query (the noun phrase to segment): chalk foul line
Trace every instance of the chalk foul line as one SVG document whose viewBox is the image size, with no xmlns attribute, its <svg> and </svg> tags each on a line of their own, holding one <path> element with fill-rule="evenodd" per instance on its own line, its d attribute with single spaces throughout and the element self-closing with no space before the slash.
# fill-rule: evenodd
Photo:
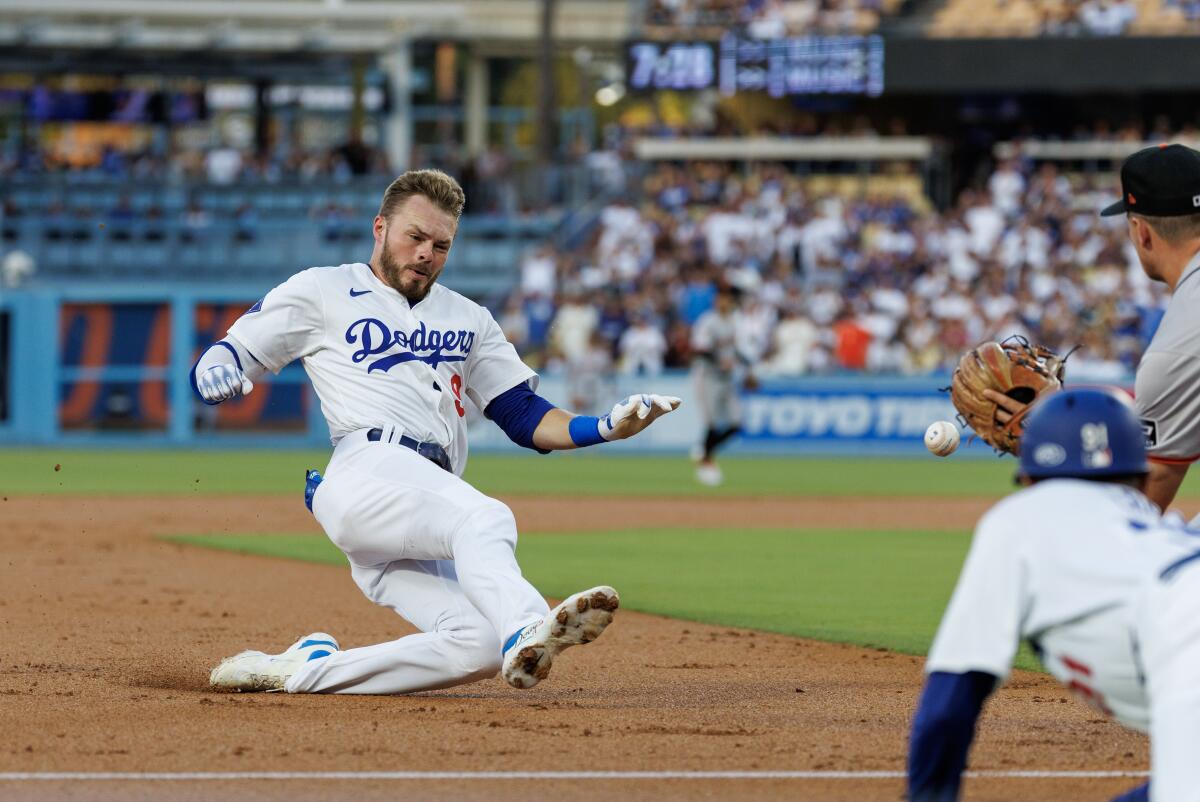
<svg viewBox="0 0 1200 802">
<path fill-rule="evenodd" d="M 0 772 L 0 782 L 157 781 L 322 780 L 460 781 L 483 780 L 757 780 L 847 780 L 904 779 L 903 771 L 749 771 L 428 771 L 320 771 L 298 772 L 258 771 L 215 772 Z M 965 772 L 966 777 L 989 779 L 1077 779 L 1148 778 L 1149 771 L 1124 771 L 982 770 Z"/>
</svg>

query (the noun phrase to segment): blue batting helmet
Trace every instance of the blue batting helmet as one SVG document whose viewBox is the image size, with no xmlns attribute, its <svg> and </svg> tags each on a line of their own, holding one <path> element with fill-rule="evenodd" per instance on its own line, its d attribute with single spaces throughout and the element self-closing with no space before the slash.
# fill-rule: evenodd
<svg viewBox="0 0 1200 802">
<path fill-rule="evenodd" d="M 1020 475 L 1032 478 L 1067 477 L 1086 478 L 1144 474 L 1149 470 L 1142 427 L 1128 396 L 1119 390 L 1106 388 L 1074 388 L 1050 394 L 1035 404 L 1028 414 L 1020 444 Z"/>
</svg>

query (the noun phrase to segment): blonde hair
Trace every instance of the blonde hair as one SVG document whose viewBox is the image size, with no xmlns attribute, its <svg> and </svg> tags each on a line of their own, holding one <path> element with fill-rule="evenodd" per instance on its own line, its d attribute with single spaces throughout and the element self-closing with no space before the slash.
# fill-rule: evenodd
<svg viewBox="0 0 1200 802">
<path fill-rule="evenodd" d="M 465 204 L 465 195 L 460 185 L 454 178 L 439 170 L 431 169 L 407 171 L 392 182 L 384 193 L 378 216 L 388 219 L 409 197 L 420 195 L 426 198 L 440 209 L 453 216 L 456 221 L 460 218 Z"/>
<path fill-rule="evenodd" d="M 1138 215 L 1164 240 L 1170 245 L 1179 245 L 1188 240 L 1200 238 L 1200 214 L 1190 214 L 1178 216 L 1160 216 Z"/>
</svg>

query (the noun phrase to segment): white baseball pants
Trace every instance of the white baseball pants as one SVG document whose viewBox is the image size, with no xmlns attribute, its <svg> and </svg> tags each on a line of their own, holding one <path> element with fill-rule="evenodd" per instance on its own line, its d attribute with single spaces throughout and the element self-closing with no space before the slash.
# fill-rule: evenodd
<svg viewBox="0 0 1200 802">
<path fill-rule="evenodd" d="M 720 371 L 713 366 L 700 363 L 693 368 L 691 377 L 695 396 L 699 402 L 700 416 L 704 428 L 720 428 L 739 425 L 741 418 L 740 407 L 734 374 Z"/>
<path fill-rule="evenodd" d="M 294 693 L 400 694 L 453 686 L 493 676 L 500 670 L 502 642 L 513 633 L 550 612 L 541 594 L 522 576 L 515 557 L 516 522 L 509 508 L 402 445 L 368 441 L 365 430 L 345 436 L 336 447 L 324 478 L 313 499 L 313 513 L 329 537 L 349 558 L 355 583 L 373 602 L 393 609 L 422 632 L 395 641 L 341 651 L 308 664 L 286 682 L 286 691 Z"/>
<path fill-rule="evenodd" d="M 1200 562 L 1194 558 L 1178 567 L 1177 573 L 1166 580 L 1154 578 L 1142 602 L 1137 631 L 1139 650 L 1150 700 L 1151 775 L 1150 798 L 1153 802 L 1200 802 L 1200 685 L 1196 682 L 1200 673 Z"/>
</svg>

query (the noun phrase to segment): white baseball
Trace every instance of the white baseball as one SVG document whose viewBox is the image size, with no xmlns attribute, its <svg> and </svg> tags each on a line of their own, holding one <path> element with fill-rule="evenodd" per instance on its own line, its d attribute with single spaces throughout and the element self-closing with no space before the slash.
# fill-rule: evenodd
<svg viewBox="0 0 1200 802">
<path fill-rule="evenodd" d="M 927 428 L 924 438 L 924 442 L 928 450 L 935 455 L 941 457 L 950 456 L 957 448 L 960 441 L 960 432 L 953 422 L 946 421 L 937 421 Z"/>
</svg>

